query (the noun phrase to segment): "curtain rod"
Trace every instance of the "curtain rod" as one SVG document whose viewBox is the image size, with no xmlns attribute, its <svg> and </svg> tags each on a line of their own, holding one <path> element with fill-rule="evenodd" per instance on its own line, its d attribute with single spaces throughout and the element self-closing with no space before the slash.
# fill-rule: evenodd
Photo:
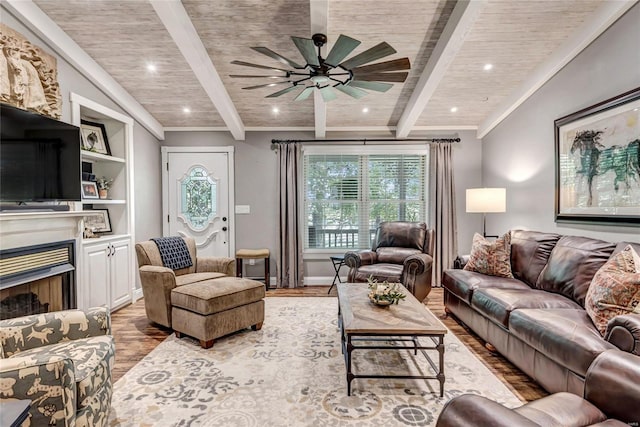
<svg viewBox="0 0 640 427">
<path fill-rule="evenodd" d="M 311 143 L 315 142 L 319 143 L 324 142 L 362 142 L 364 146 L 369 142 L 418 142 L 441 143 L 457 143 L 462 140 L 459 138 L 422 138 L 404 139 L 382 138 L 364 138 L 360 139 L 316 139 L 294 140 L 288 140 L 272 139 L 271 144 L 290 143 Z"/>
</svg>

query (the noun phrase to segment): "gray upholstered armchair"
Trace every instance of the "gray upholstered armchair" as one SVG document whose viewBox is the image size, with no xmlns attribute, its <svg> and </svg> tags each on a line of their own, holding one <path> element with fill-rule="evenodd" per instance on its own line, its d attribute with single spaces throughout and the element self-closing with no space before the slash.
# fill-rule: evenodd
<svg viewBox="0 0 640 427">
<path fill-rule="evenodd" d="M 112 394 L 112 372 L 115 356 L 114 340 L 111 335 L 109 311 L 105 306 L 85 310 L 69 310 L 21 317 L 0 321 L 0 396 L 4 399 L 27 399 L 31 401 L 29 412 L 32 426 L 54 425 L 59 426 L 94 427 L 107 426 Z"/>
<path fill-rule="evenodd" d="M 135 245 L 138 262 L 142 289 L 145 302 L 145 308 L 148 319 L 161 325 L 171 328 L 171 290 L 179 286 L 227 276 L 235 276 L 235 259 L 223 257 L 197 257 L 195 240 L 190 237 L 184 237 L 193 263 L 192 267 L 176 270 L 164 267 L 160 253 L 156 244 L 152 241 L 139 242 Z"/>
<path fill-rule="evenodd" d="M 433 261 L 434 233 L 422 222 L 382 222 L 377 228 L 375 238 L 371 250 L 355 252 L 349 252 L 345 254 L 345 264 L 349 267 L 348 282 L 366 282 L 370 276 L 379 281 L 402 283 L 419 301 L 424 301 L 431 289 L 432 265 Z"/>
</svg>

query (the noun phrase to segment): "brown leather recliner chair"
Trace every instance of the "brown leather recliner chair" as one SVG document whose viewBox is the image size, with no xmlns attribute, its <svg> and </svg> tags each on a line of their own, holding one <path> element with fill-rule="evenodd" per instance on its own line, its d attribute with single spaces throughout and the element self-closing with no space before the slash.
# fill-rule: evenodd
<svg viewBox="0 0 640 427">
<path fill-rule="evenodd" d="M 584 398 L 565 392 L 556 393 L 513 409 L 507 408 L 493 401 L 477 395 L 463 395 L 450 400 L 443 409 L 437 421 L 436 427 L 490 426 L 499 427 L 551 426 L 576 427 L 591 426 L 624 427 L 640 425 L 640 366 L 637 362 L 637 356 L 615 349 L 602 352 L 590 366 L 586 376 Z"/>
<path fill-rule="evenodd" d="M 424 301 L 431 289 L 434 237 L 434 231 L 427 228 L 426 223 L 420 222 L 383 222 L 378 226 L 371 250 L 345 253 L 345 264 L 349 267 L 348 282 L 366 282 L 370 276 L 380 282 L 385 280 L 389 282 L 401 283 L 420 301 Z"/>
</svg>

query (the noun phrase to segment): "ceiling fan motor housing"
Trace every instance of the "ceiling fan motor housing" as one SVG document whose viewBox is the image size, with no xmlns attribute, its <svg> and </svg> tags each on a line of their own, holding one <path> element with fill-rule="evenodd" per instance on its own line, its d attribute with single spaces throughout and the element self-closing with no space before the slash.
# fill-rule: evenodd
<svg viewBox="0 0 640 427">
<path fill-rule="evenodd" d="M 314 41 L 315 46 L 320 47 L 321 47 L 327 43 L 327 37 L 325 34 L 317 33 L 312 36 L 313 43 Z"/>
</svg>

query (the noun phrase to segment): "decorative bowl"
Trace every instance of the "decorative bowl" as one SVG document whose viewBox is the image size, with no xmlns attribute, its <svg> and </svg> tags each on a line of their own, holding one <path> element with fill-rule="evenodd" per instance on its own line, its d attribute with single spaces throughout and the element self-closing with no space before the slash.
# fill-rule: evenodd
<svg viewBox="0 0 640 427">
<path fill-rule="evenodd" d="M 399 291 L 399 283 L 389 283 L 386 281 L 379 283 L 371 277 L 368 278 L 368 286 L 369 290 L 368 297 L 372 303 L 382 306 L 387 306 L 393 304 L 397 304 L 400 300 L 405 298 L 405 295 Z"/>
<path fill-rule="evenodd" d="M 394 303 L 392 302 L 394 301 L 384 300 L 377 300 L 373 298 L 369 298 L 371 302 L 379 306 L 388 306 Z"/>
</svg>

